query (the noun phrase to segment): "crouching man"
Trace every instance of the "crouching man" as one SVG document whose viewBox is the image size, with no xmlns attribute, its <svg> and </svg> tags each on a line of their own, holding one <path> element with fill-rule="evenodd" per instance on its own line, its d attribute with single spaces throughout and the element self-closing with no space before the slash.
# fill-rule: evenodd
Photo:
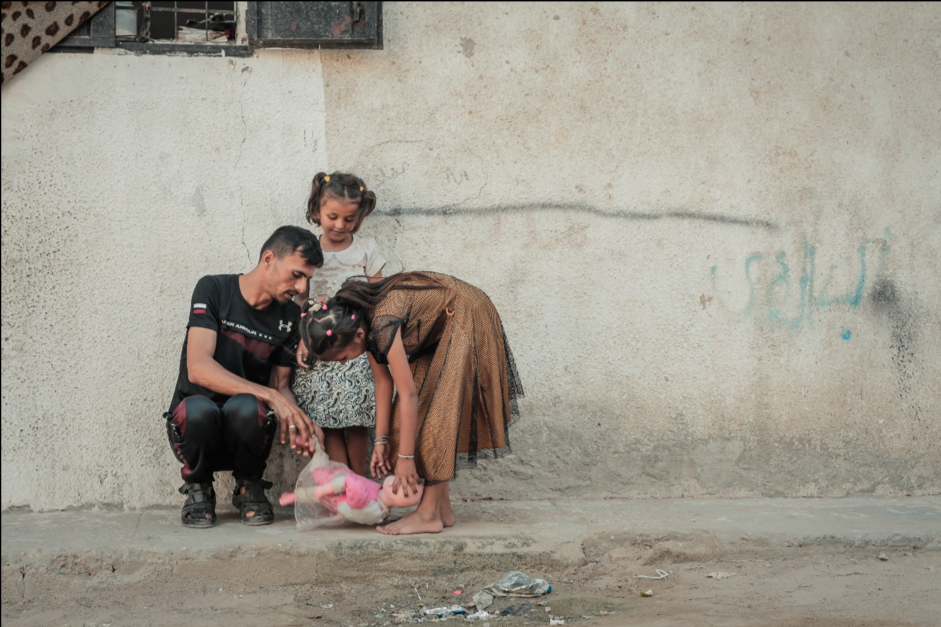
<svg viewBox="0 0 941 627">
<path fill-rule="evenodd" d="M 278 435 L 300 454 L 311 455 L 312 436 L 322 441 L 323 433 L 297 405 L 289 387 L 291 367 L 294 362 L 301 308 L 292 300 L 296 294 L 305 292 L 314 270 L 323 264 L 323 255 L 317 239 L 309 230 L 285 225 L 276 230 L 263 245 L 258 265 L 247 274 L 209 275 L 199 280 L 192 296 L 187 332 L 183 345 L 177 384 L 166 418 L 168 435 L 174 454 L 183 465 L 181 472 L 184 484 L 179 491 L 186 496 L 181 515 L 184 527 L 212 527 L 216 521 L 216 495 L 212 486 L 214 472 L 231 470 L 237 482 L 232 501 L 245 525 L 267 525 L 275 518 L 265 492 L 272 484 L 262 479 L 274 437 Z"/>
</svg>

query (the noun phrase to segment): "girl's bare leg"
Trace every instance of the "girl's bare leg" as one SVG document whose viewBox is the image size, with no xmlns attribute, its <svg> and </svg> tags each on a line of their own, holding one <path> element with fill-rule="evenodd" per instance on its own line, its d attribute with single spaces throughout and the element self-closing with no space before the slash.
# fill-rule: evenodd
<svg viewBox="0 0 941 627">
<path fill-rule="evenodd" d="M 400 535 L 424 533 L 438 533 L 446 526 L 454 526 L 454 517 L 450 507 L 449 483 L 445 481 L 434 485 L 425 487 L 422 499 L 414 512 L 396 521 L 376 528 L 378 532 L 389 535 Z M 445 517 L 450 524 L 445 525 Z"/>
<path fill-rule="evenodd" d="M 345 465 L 349 465 L 346 444 L 342 429 L 332 429 L 324 428 L 324 445 L 329 458 L 332 461 L 341 463 Z"/>
<path fill-rule="evenodd" d="M 456 521 L 452 508 L 449 495 L 449 487 L 446 491 L 445 497 L 439 500 L 439 517 L 441 518 L 443 526 L 446 528 L 454 526 Z M 447 481 L 444 485 L 449 485 Z"/>
<path fill-rule="evenodd" d="M 368 444 L 368 430 L 364 427 L 349 427 L 345 429 L 346 435 L 346 451 L 348 456 L 350 469 L 358 475 L 365 476 L 366 471 Z"/>
</svg>

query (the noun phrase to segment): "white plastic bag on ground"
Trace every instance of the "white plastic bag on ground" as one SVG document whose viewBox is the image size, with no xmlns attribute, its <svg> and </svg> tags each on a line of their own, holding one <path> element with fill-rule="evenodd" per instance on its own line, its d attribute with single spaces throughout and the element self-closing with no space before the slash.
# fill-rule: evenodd
<svg viewBox="0 0 941 627">
<path fill-rule="evenodd" d="M 496 596 L 507 596 L 530 597 L 540 596 L 551 592 L 551 587 L 545 580 L 539 579 L 534 579 L 518 571 L 510 571 L 503 576 L 499 582 L 484 589 Z"/>
<path fill-rule="evenodd" d="M 544 579 L 534 579 L 518 571 L 510 571 L 503 575 L 499 582 L 491 584 L 473 596 L 473 600 L 478 610 L 483 610 L 492 605 L 495 596 L 502 597 L 534 597 L 551 593 L 552 587 Z"/>
</svg>

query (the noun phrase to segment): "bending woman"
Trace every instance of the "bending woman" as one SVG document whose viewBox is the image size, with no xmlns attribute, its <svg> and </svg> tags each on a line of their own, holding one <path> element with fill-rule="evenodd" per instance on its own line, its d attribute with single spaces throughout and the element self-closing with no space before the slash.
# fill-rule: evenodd
<svg viewBox="0 0 941 627">
<path fill-rule="evenodd" d="M 479 457 L 495 458 L 509 452 L 507 428 L 512 416 L 517 416 L 516 400 L 523 392 L 497 310 L 483 291 L 451 276 L 429 272 L 400 273 L 376 282 L 349 281 L 327 302 L 308 301 L 302 323 L 301 358 L 346 362 L 366 352 L 374 375 L 376 400 L 376 438 L 370 468 L 375 477 L 394 472 L 394 490 L 416 491 L 421 478 L 425 480 L 424 494 L 415 513 L 377 529 L 386 534 L 436 533 L 456 523 L 450 502 L 448 481 L 455 477 L 458 469 L 475 465 Z"/>
</svg>

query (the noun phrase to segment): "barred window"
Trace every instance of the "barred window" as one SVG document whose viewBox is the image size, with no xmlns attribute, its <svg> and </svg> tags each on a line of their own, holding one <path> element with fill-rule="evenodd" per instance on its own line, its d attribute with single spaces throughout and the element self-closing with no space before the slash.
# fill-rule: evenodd
<svg viewBox="0 0 941 627">
<path fill-rule="evenodd" d="M 112 2 L 60 43 L 56 48 L 73 51 L 84 49 L 116 47 L 147 54 L 178 54 L 248 56 L 253 48 L 382 48 L 382 2 L 148 2 Z"/>
</svg>

